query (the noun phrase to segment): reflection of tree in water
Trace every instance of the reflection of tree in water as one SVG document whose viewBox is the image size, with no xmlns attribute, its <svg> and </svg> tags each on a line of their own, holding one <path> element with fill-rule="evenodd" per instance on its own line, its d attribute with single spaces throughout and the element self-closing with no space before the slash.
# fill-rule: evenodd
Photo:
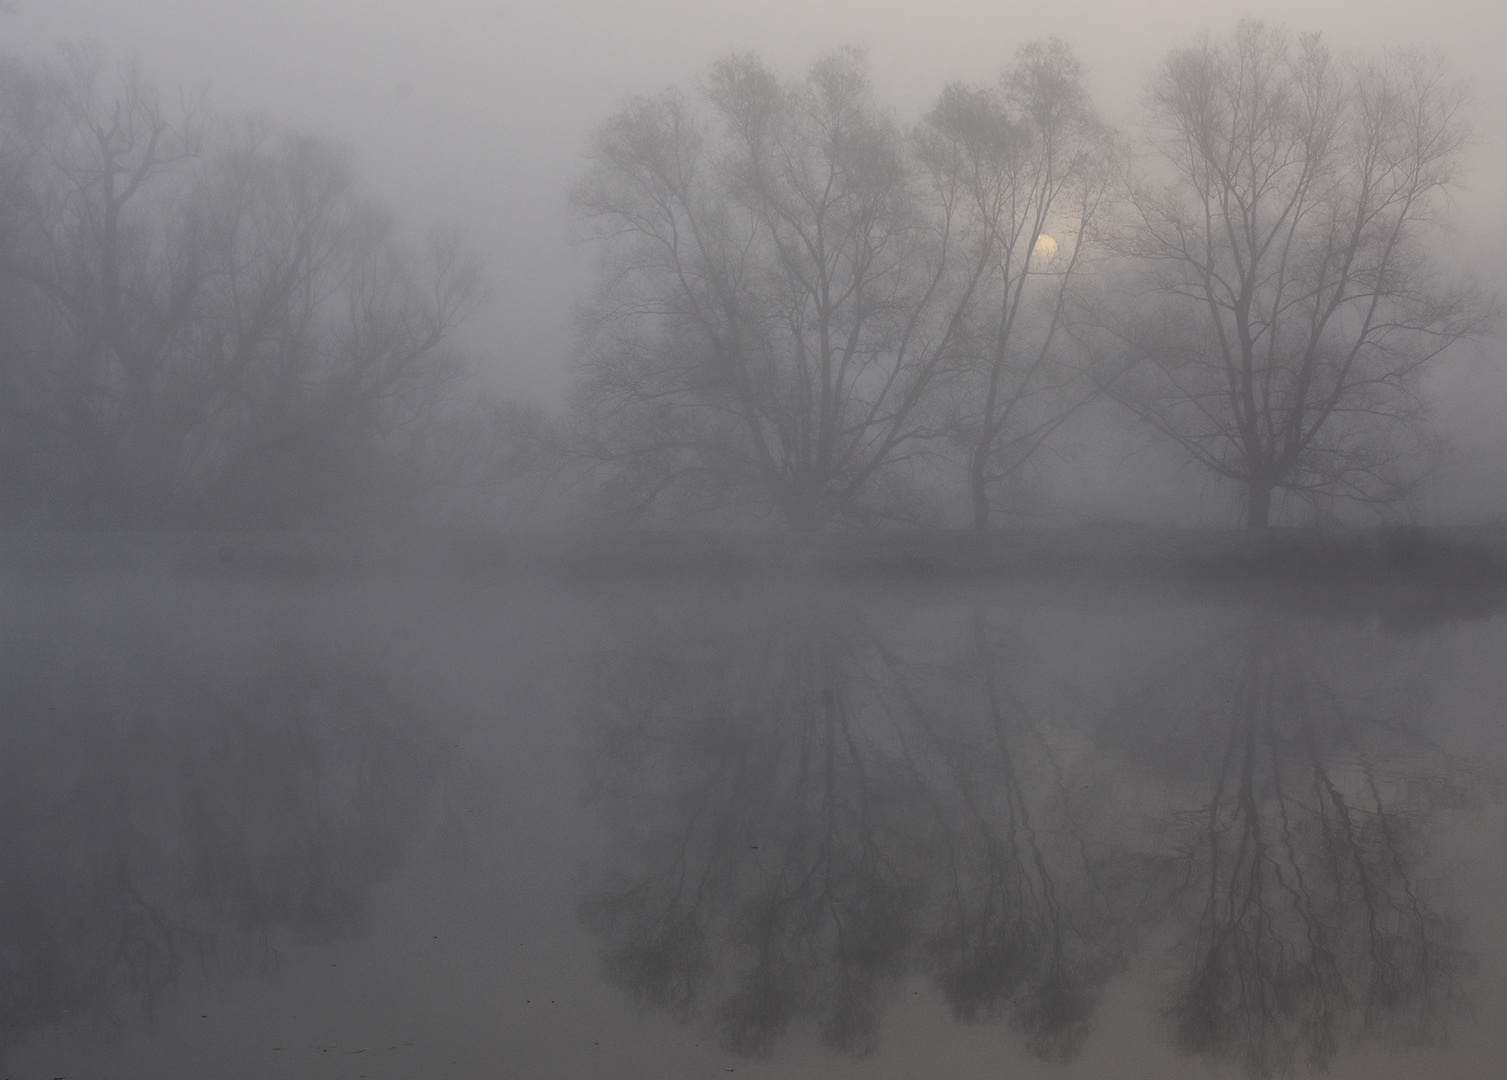
<svg viewBox="0 0 1507 1080">
<path fill-rule="evenodd" d="M 396 867 L 440 762 L 432 746 L 379 675 L 347 664 L 322 662 L 295 648 L 215 668 L 155 643 L 121 639 L 91 656 L 62 636 L 6 639 L 0 652 L 0 697 L 6 717 L 0 732 L 0 1031 L 0 1052 L 34 1028 L 64 1021 L 105 1021 L 131 1002 L 148 1008 L 173 987 L 186 963 L 226 975 L 272 962 L 279 934 L 317 941 L 354 930 L 369 887 Z"/>
<path fill-rule="evenodd" d="M 1087 807 L 1072 792 L 1059 758 L 1009 677 L 1010 667 L 982 610 L 974 610 L 971 654 L 933 694 L 931 708 L 913 700 L 911 712 L 935 754 L 941 781 L 929 786 L 929 795 L 945 807 L 939 849 L 946 857 L 927 949 L 935 979 L 960 1020 L 1007 1010 L 1034 1052 L 1044 1056 L 1070 1056 L 1086 1035 L 1098 987 L 1120 960 L 1120 927 L 1102 888 L 1112 865 L 1085 828 Z"/>
<path fill-rule="evenodd" d="M 854 614 L 805 609 L 717 631 L 703 624 L 638 642 L 611 680 L 599 722 L 601 742 L 594 788 L 614 830 L 613 857 L 584 906 L 608 943 L 610 976 L 644 1003 L 685 1013 L 712 1000 L 724 1046 L 743 1054 L 766 1053 L 796 1019 L 814 1021 L 827 1044 L 853 1054 L 873 1049 L 883 1002 L 908 973 L 928 969 L 961 1018 L 1009 1012 L 1040 1053 L 1070 1052 L 1085 1030 L 1095 987 L 1113 966 L 1108 920 L 1093 905 L 1061 778 L 1039 786 L 1024 777 L 1050 765 L 1045 743 L 997 670 L 999 657 L 982 616 L 960 642 L 964 660 L 940 665 L 909 663 L 879 642 Z"/>
<path fill-rule="evenodd" d="M 1177 894 L 1185 928 L 1178 986 L 1170 1010 L 1179 1041 L 1188 1050 L 1238 1056 L 1256 1074 L 1325 1067 L 1342 1042 L 1360 1034 L 1427 1040 L 1438 1036 L 1470 959 L 1458 946 L 1458 928 L 1440 909 L 1436 889 L 1422 875 L 1427 827 L 1435 810 L 1470 798 L 1469 772 L 1410 725 L 1420 700 L 1404 688 L 1388 704 L 1339 690 L 1328 668 L 1335 659 L 1320 642 L 1275 619 L 1257 619 L 1232 653 L 1218 645 L 1115 717 L 1116 735 L 1188 800 L 1170 820 Z"/>
<path fill-rule="evenodd" d="M 766 1053 L 796 1016 L 815 1017 L 826 1042 L 857 1053 L 873 1045 L 882 990 L 901 976 L 920 897 L 904 848 L 920 844 L 900 758 L 861 730 L 841 636 L 797 617 L 774 625 L 760 641 L 688 633 L 684 640 L 654 642 L 644 654 L 628 657 L 603 716 L 602 796 L 608 819 L 617 826 L 615 870 L 588 904 L 613 945 L 608 965 L 614 979 L 649 1004 L 688 1011 L 713 982 L 719 995 L 718 1021 L 725 1044 L 742 1054 Z"/>
</svg>

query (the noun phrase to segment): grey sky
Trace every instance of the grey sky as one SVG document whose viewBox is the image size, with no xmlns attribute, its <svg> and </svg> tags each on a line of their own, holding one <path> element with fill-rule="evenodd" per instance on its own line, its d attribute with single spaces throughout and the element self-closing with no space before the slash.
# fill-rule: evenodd
<svg viewBox="0 0 1507 1080">
<path fill-rule="evenodd" d="M 549 396 L 562 385 L 571 307 L 582 278 L 571 251 L 563 193 L 578 171 L 589 131 L 629 95 L 683 82 L 730 48 L 753 48 L 776 66 L 796 71 L 826 47 L 850 41 L 869 48 L 876 82 L 902 118 L 914 117 L 948 80 L 990 80 L 1020 44 L 1054 34 L 1068 40 L 1086 63 L 1100 104 L 1114 121 L 1132 123 L 1145 75 L 1165 51 L 1206 29 L 1223 34 L 1247 13 L 1326 35 L 1339 48 L 1415 46 L 1441 48 L 1476 89 L 1481 137 L 1460 211 L 1473 250 L 1507 245 L 1507 6 L 1492 0 L 1281 0 L 1258 7 L 1218 0 L 1160 0 L 1147 6 L 1116 0 L 1072 0 L 1030 5 L 968 0 L 503 0 L 17 0 L 16 13 L 0 17 L 0 47 L 42 55 L 60 38 L 94 38 L 113 56 L 136 56 L 160 86 L 205 87 L 220 111 L 263 113 L 282 124 L 344 139 L 358 148 L 366 185 L 416 224 L 439 220 L 460 223 L 486 259 L 497 296 L 472 329 L 471 342 L 512 392 Z"/>
</svg>

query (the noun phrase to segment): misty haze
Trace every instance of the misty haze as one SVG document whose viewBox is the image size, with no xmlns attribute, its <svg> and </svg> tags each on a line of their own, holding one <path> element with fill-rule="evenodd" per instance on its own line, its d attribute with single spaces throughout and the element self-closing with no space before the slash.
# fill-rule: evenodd
<svg viewBox="0 0 1507 1080">
<path fill-rule="evenodd" d="M 21 1078 L 502 1077 L 1500 1077 L 1507 1010 L 1507 726 L 1507 17 L 1485 2 L 1119 5 L 1083 0 L 1019 11 L 983 3 L 419 3 L 0 0 L 0 1076 Z"/>
</svg>

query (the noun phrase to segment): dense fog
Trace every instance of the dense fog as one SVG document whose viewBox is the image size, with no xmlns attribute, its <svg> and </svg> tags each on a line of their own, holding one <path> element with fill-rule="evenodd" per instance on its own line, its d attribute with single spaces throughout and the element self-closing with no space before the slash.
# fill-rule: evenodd
<svg viewBox="0 0 1507 1080">
<path fill-rule="evenodd" d="M 0 1049 L 8 1075 L 141 1077 L 664 1076 L 904 1076 L 941 1063 L 954 1075 L 1110 1076 L 1126 1064 L 1162 1075 L 1493 1076 L 1502 1050 L 1502 998 L 1501 618 L 1440 596 L 1348 588 L 1224 593 L 1058 580 L 940 586 L 883 580 L 558 578 L 530 583 L 493 574 L 338 576 L 223 568 L 168 574 L 139 569 L 1 576 L 0 860 Z"/>
<path fill-rule="evenodd" d="M 1497 1079 L 1507 1055 L 1507 802 L 1507 663 L 1507 16 L 1486 0 L 1119 4 L 1080 0 L 1017 9 L 984 1 L 370 0 L 0 0 L 0 1077 L 121 1080 L 529 1076 L 545 1078 L 1288 1077 Z"/>
<path fill-rule="evenodd" d="M 1339 4 L 1252 13 L 1162 6 L 1137 18 L 1071 5 L 1011 22 L 964 4 L 926 14 L 823 7 L 756 18 L 728 11 L 474 4 L 373 13 L 337 3 L 244 11 L 169 3 L 123 12 L 83 2 L 15 5 L 5 16 L 6 520 L 15 525 L 251 526 L 457 521 L 522 527 L 631 524 L 755 527 L 1053 525 L 1100 519 L 1220 525 L 1388 520 L 1479 523 L 1504 510 L 1498 417 L 1507 400 L 1498 313 L 1506 245 L 1502 76 L 1483 46 L 1500 17 L 1470 3 L 1366 17 Z M 1195 203 L 1227 212 L 1189 249 Z M 1247 172 L 1222 174 L 1223 195 L 1203 182 L 1248 150 Z M 702 245 L 657 257 L 668 230 Z"/>
</svg>

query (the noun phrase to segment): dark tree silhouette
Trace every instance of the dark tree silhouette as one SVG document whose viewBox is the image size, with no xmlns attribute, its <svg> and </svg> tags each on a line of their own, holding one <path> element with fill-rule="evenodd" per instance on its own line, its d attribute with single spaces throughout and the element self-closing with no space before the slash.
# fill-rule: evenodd
<svg viewBox="0 0 1507 1080">
<path fill-rule="evenodd" d="M 1127 318 L 1118 330 L 1127 362 L 1103 382 L 1107 390 L 1195 461 L 1241 486 L 1249 528 L 1267 526 L 1275 494 L 1388 501 L 1406 492 L 1429 464 L 1420 377 L 1452 343 L 1486 332 L 1496 308 L 1470 287 L 1448 283 L 1431 258 L 1429 232 L 1438 228 L 1443 201 L 1459 182 L 1460 155 L 1471 137 L 1464 92 L 1437 59 L 1406 53 L 1382 59 L 1340 60 L 1316 35 L 1297 38 L 1260 22 L 1245 22 L 1227 39 L 1208 39 L 1169 54 L 1150 83 L 1154 145 L 1159 159 L 1138 194 L 1128 249 L 1145 273 L 1141 292 L 1161 298 L 1148 314 Z"/>
<path fill-rule="evenodd" d="M 1082 67 L 1065 44 L 1055 40 L 1022 48 L 997 87 L 948 86 L 916 134 L 919 152 L 939 199 L 956 220 L 959 239 L 970 259 L 981 259 L 987 270 L 970 301 L 960 351 L 967 374 L 949 389 L 952 436 L 963 449 L 973 527 L 982 530 L 988 526 L 999 488 L 1025 470 L 1052 432 L 1094 395 L 1093 387 L 1067 355 L 1065 329 L 1070 292 L 1093 261 L 1101 220 L 1111 207 L 1119 179 L 1121 149 L 1088 100 Z"/>
<path fill-rule="evenodd" d="M 377 494 L 397 496 L 400 465 L 417 459 L 434 429 L 440 399 L 459 369 L 445 341 L 480 298 L 476 262 L 455 241 L 436 238 L 424 254 L 409 249 L 386 212 L 359 194 L 348 152 L 331 144 L 213 119 L 199 106 L 172 108 L 134 66 L 111 67 L 93 50 L 70 46 L 56 69 L 30 70 L 6 61 L 0 81 L 0 232 L 0 306 L 8 313 L 0 378 L 7 517 L 79 524 L 281 523 Z"/>
<path fill-rule="evenodd" d="M 929 406 L 931 390 L 952 365 L 964 316 L 989 268 L 987 237 L 964 235 L 960 190 L 937 200 L 903 133 L 875 103 L 861 54 L 847 49 L 823 56 L 800 82 L 783 82 L 752 56 L 734 55 L 713 66 L 695 97 L 674 92 L 636 101 L 598 130 L 589 171 L 573 199 L 603 254 L 601 285 L 583 342 L 582 430 L 589 453 L 615 468 L 616 491 L 627 513 L 641 512 L 656 500 L 680 499 L 681 508 L 742 502 L 803 531 L 834 522 L 913 518 L 918 511 L 906 485 L 911 467 L 939 430 Z"/>
</svg>

